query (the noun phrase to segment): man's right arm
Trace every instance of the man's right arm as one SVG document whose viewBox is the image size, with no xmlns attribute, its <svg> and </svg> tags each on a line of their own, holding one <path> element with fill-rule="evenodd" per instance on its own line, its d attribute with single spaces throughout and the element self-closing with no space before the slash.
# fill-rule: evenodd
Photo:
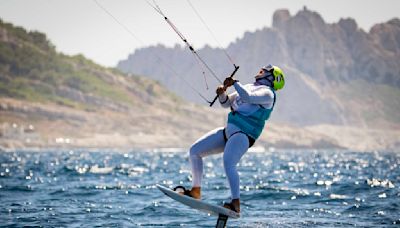
<svg viewBox="0 0 400 228">
<path fill-rule="evenodd" d="M 225 92 L 221 94 L 220 94 L 218 98 L 219 98 L 219 101 L 222 107 L 227 108 L 231 107 L 231 105 L 237 95 L 237 93 L 233 93 L 229 95 Z"/>
</svg>

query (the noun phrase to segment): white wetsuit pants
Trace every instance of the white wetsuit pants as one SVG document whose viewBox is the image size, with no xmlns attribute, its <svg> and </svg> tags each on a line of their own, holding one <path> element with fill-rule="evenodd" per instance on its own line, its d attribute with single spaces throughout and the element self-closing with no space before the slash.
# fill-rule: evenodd
<svg viewBox="0 0 400 228">
<path fill-rule="evenodd" d="M 227 142 L 225 143 L 223 128 L 217 128 L 207 133 L 196 141 L 190 148 L 190 161 L 192 170 L 193 186 L 200 187 L 203 173 L 203 163 L 202 158 L 209 155 L 221 153 L 223 152 L 223 163 L 226 175 L 230 186 L 232 199 L 239 199 L 240 195 L 239 176 L 236 168 L 237 164 L 243 155 L 245 154 L 249 147 L 249 138 L 234 125 L 228 124 L 226 131 Z"/>
</svg>

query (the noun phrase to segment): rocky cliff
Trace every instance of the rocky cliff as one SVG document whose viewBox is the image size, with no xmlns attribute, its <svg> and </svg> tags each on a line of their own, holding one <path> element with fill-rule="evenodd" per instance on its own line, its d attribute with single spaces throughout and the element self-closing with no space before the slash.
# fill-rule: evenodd
<svg viewBox="0 0 400 228">
<path fill-rule="evenodd" d="M 204 81 L 193 64 L 190 53 L 178 46 L 172 49 L 165 48 L 160 46 L 138 50 L 131 58 L 138 58 L 135 63 L 147 64 L 142 73 L 153 76 L 138 76 L 134 74 L 125 74 L 116 69 L 102 67 L 80 55 L 76 56 L 69 56 L 59 53 L 42 32 L 30 31 L 0 21 L 0 151 L 5 148 L 38 147 L 111 147 L 124 148 L 187 147 L 197 138 L 211 129 L 225 124 L 227 110 L 214 109 L 186 102 L 149 77 L 160 78 L 175 91 L 184 91 L 188 86 L 163 66 L 151 53 L 155 51 L 165 61 L 170 61 L 181 68 L 179 73 L 200 88 L 204 89 Z M 399 130 L 374 130 L 355 127 L 340 127 L 332 125 L 316 125 L 299 128 L 292 124 L 279 122 L 287 119 L 309 125 L 316 122 L 340 123 L 348 119 L 340 115 L 332 117 L 331 113 L 341 109 L 331 99 L 346 100 L 348 96 L 352 96 L 352 105 L 364 110 L 364 90 L 385 91 L 386 94 L 375 93 L 373 97 L 366 97 L 373 102 L 379 101 L 386 97 L 397 97 L 397 90 L 383 83 L 376 86 L 363 80 L 351 86 L 358 91 L 348 95 L 348 85 L 343 83 L 336 86 L 319 88 L 319 81 L 287 62 L 283 65 L 289 78 L 289 83 L 281 95 L 278 109 L 273 115 L 275 123 L 269 124 L 255 146 L 289 148 L 344 148 L 358 150 L 393 149 L 400 148 Z M 257 49 L 265 49 L 266 53 L 272 53 L 276 47 L 263 43 L 253 44 L 254 36 L 268 37 L 268 42 L 282 42 L 286 39 L 274 28 L 247 34 L 228 48 L 235 55 L 242 67 L 239 76 L 243 81 L 249 80 L 258 66 L 273 57 L 262 55 L 259 62 L 251 63 L 253 56 L 248 52 L 244 52 L 238 44 L 246 41 L 253 54 L 257 55 Z M 201 54 L 212 61 L 212 67 L 220 74 L 229 74 L 230 68 L 226 62 L 222 63 L 223 50 L 206 47 L 201 50 Z M 398 104 L 387 111 L 369 114 L 373 120 L 388 112 L 397 113 Z M 279 52 L 274 57 L 283 59 L 290 55 L 283 42 Z M 343 98 L 330 95 L 340 90 Z M 399 115 L 392 115 L 392 121 L 396 122 Z M 214 90 L 210 89 L 208 96 L 214 97 Z M 377 39 L 388 39 L 384 36 L 376 35 Z M 187 90 L 187 94 L 195 95 L 192 90 Z M 386 30 L 386 26 L 375 30 Z M 210 86 L 217 84 L 209 80 Z M 381 124 L 385 124 L 388 120 L 384 119 Z"/>
<path fill-rule="evenodd" d="M 288 123 L 298 126 L 309 126 L 321 124 L 346 125 L 379 128 L 400 128 L 400 119 L 397 113 L 400 108 L 400 60 L 399 56 L 400 38 L 400 19 L 394 19 L 382 24 L 377 24 L 368 32 L 363 31 L 352 18 L 342 19 L 337 23 L 327 24 L 319 14 L 306 8 L 292 16 L 287 9 L 274 12 L 272 28 L 266 28 L 252 32 L 246 32 L 243 37 L 230 44 L 226 49 L 240 66 L 237 78 L 243 82 L 250 83 L 260 67 L 269 63 L 281 66 L 286 74 L 286 88 L 279 93 L 277 109 L 272 118 L 273 122 Z M 178 46 L 171 48 L 156 46 L 138 50 L 117 65 L 120 70 L 148 75 L 181 96 L 193 101 L 202 102 L 181 80 L 169 72 L 166 65 L 170 65 L 190 79 L 192 83 L 211 97 L 217 83 L 209 76 L 210 91 L 206 92 L 203 78 L 189 51 Z M 232 66 L 227 62 L 221 49 L 214 49 L 206 46 L 198 51 L 222 79 L 230 73 Z M 155 61 L 154 52 L 165 58 L 167 64 L 163 64 Z"/>
</svg>

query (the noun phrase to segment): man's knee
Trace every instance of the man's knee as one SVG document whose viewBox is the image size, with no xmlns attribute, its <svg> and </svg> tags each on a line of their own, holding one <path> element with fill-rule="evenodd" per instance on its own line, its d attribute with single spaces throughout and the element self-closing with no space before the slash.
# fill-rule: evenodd
<svg viewBox="0 0 400 228">
<path fill-rule="evenodd" d="M 198 143 L 193 144 L 190 148 L 189 153 L 190 158 L 191 157 L 195 157 L 200 156 L 201 151 Z"/>
</svg>

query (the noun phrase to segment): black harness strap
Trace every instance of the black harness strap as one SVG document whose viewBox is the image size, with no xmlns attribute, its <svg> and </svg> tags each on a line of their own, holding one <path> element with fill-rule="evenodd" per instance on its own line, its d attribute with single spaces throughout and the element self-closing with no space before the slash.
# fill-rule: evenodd
<svg viewBox="0 0 400 228">
<path fill-rule="evenodd" d="M 226 128 L 224 128 L 223 131 L 223 135 L 225 143 L 225 145 L 228 140 L 227 136 L 226 135 Z"/>
<path fill-rule="evenodd" d="M 236 134 L 241 133 L 247 136 L 248 138 L 249 144 L 249 148 L 253 146 L 255 142 L 255 139 L 250 136 L 244 132 L 242 131 L 239 131 L 235 132 L 229 136 L 231 137 Z M 226 134 L 226 128 L 223 129 L 223 134 L 225 143 L 225 145 L 228 140 L 228 138 Z"/>
</svg>

